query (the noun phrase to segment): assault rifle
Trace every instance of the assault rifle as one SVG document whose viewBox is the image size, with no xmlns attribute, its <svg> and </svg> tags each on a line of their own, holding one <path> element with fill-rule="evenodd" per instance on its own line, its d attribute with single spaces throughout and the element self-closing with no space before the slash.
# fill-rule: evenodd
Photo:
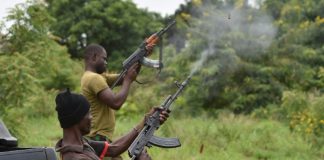
<svg viewBox="0 0 324 160">
<path fill-rule="evenodd" d="M 146 66 L 154 68 L 162 68 L 161 55 L 163 53 L 160 53 L 160 60 L 153 60 L 146 58 L 149 54 L 147 51 L 146 46 L 148 45 L 152 45 L 156 44 L 165 32 L 169 30 L 169 28 L 173 26 L 176 22 L 174 21 L 170 22 L 165 28 L 163 28 L 158 32 L 152 35 L 147 39 L 142 42 L 135 52 L 134 52 L 124 61 L 123 62 L 123 69 L 116 81 L 115 81 L 111 87 L 112 90 L 122 79 L 126 73 L 129 68 L 135 63 L 138 62 Z"/>
<path fill-rule="evenodd" d="M 154 133 L 159 127 L 160 126 L 159 115 L 161 112 L 161 110 L 157 111 L 155 111 L 152 116 L 149 117 L 146 121 L 144 125 L 144 127 L 128 149 L 128 153 L 132 160 L 139 156 L 139 155 L 143 150 L 145 146 L 150 147 L 152 147 L 152 145 L 164 148 L 173 148 L 181 146 L 179 139 L 175 138 L 163 138 L 157 137 L 153 135 Z M 181 83 L 175 82 L 175 83 L 178 88 L 177 92 L 173 95 L 169 95 L 166 99 L 161 105 L 161 106 L 164 110 L 168 110 L 172 103 L 176 100 L 178 96 L 182 91 L 188 83 L 191 77 L 189 76 L 186 80 Z"/>
</svg>

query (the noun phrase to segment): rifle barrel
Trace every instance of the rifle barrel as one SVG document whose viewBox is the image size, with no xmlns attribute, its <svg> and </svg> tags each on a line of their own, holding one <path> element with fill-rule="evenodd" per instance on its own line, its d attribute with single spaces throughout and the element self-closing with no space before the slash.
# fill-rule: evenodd
<svg viewBox="0 0 324 160">
<path fill-rule="evenodd" d="M 173 21 L 169 23 L 166 27 L 160 30 L 157 34 L 158 38 L 159 37 L 164 34 L 168 29 L 169 31 L 169 28 L 173 26 L 176 22 L 174 19 Z"/>
</svg>

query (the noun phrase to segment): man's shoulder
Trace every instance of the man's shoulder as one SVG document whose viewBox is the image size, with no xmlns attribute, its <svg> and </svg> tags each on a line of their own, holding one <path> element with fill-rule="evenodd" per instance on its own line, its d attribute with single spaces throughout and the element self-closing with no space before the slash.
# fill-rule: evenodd
<svg viewBox="0 0 324 160">
<path fill-rule="evenodd" d="M 97 160 L 98 158 L 95 152 L 91 147 L 89 144 L 88 140 L 84 138 L 82 138 L 83 140 L 83 145 L 68 145 L 62 146 L 62 139 L 58 141 L 55 147 L 57 152 L 59 152 L 63 160 Z"/>
<path fill-rule="evenodd" d="M 81 80 L 81 86 L 83 94 L 87 97 L 88 95 L 93 94 L 97 95 L 99 92 L 108 87 L 109 87 L 104 78 L 102 75 L 92 72 L 86 71 L 82 77 Z"/>
<path fill-rule="evenodd" d="M 81 84 L 83 82 L 94 81 L 92 80 L 96 81 L 100 80 L 104 80 L 104 77 L 101 75 L 100 74 L 88 71 L 86 71 L 82 76 L 81 80 Z"/>
<path fill-rule="evenodd" d="M 85 71 L 82 76 L 82 78 L 84 78 L 91 77 L 89 78 L 94 77 L 102 77 L 102 75 L 94 72 L 89 71 Z"/>
</svg>

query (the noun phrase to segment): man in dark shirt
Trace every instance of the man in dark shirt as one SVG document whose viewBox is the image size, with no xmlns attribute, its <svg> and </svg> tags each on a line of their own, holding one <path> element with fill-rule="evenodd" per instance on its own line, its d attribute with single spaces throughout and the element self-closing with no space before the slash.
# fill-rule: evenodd
<svg viewBox="0 0 324 160">
<path fill-rule="evenodd" d="M 72 93 L 68 90 L 59 94 L 58 94 L 55 100 L 56 102 L 56 109 L 61 127 L 63 128 L 63 138 L 57 142 L 56 147 L 55 146 L 57 152 L 60 152 L 60 156 L 62 160 L 96 160 L 103 159 L 103 157 L 113 157 L 119 155 L 127 150 L 127 149 L 136 137 L 141 129 L 144 127 L 145 118 L 135 127 L 129 133 L 113 142 L 108 145 L 108 142 L 87 140 L 83 136 L 90 132 L 91 122 L 91 116 L 89 112 L 90 105 L 89 104 L 85 97 L 79 94 Z M 167 111 L 162 111 L 160 115 L 160 122 L 163 123 L 167 118 L 169 116 Z M 144 151 L 137 159 L 143 160 L 147 160 L 151 159 Z M 152 114 L 152 113 L 159 108 L 154 108 L 144 117 L 146 117 Z"/>
</svg>

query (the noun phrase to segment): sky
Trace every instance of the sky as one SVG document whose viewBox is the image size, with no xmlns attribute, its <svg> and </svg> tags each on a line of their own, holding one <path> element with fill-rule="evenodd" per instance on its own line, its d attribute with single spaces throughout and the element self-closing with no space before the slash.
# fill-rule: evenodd
<svg viewBox="0 0 324 160">
<path fill-rule="evenodd" d="M 159 13 L 163 16 L 169 15 L 173 14 L 175 10 L 179 7 L 180 4 L 184 4 L 185 2 L 185 0 L 133 0 L 134 3 L 140 8 L 145 8 L 150 11 L 154 11 Z M 0 11 L 0 19 L 1 21 L 5 19 L 3 19 L 8 13 L 8 8 L 13 8 L 15 4 L 22 3 L 26 1 L 27 0 L 1 0 Z"/>
<path fill-rule="evenodd" d="M 169 15 L 173 14 L 175 10 L 179 8 L 180 4 L 185 4 L 185 0 L 133 0 L 134 3 L 140 8 L 146 8 L 150 11 L 154 11 L 159 13 L 163 16 Z"/>
<path fill-rule="evenodd" d="M 3 18 L 7 15 L 9 10 L 7 9 L 9 8 L 13 8 L 15 4 L 21 3 L 27 1 L 25 0 L 1 0 L 0 11 L 0 19 L 3 20 Z"/>
</svg>

